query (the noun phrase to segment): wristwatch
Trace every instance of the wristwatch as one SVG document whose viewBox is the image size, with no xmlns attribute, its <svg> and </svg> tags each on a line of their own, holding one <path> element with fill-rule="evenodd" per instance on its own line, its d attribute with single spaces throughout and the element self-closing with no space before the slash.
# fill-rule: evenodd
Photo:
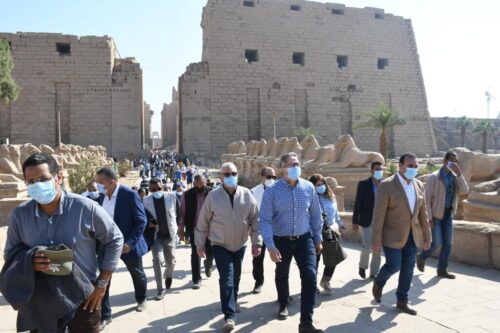
<svg viewBox="0 0 500 333">
<path fill-rule="evenodd" d="M 109 282 L 105 280 L 99 279 L 97 281 L 97 287 L 103 289 L 107 288 Z"/>
</svg>

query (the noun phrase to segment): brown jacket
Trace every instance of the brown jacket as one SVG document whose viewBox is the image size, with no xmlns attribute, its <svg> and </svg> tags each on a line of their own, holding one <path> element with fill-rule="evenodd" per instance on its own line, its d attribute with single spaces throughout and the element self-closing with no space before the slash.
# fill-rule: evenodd
<svg viewBox="0 0 500 333">
<path fill-rule="evenodd" d="M 441 175 L 441 168 L 430 175 L 425 186 L 425 190 L 427 214 L 429 218 L 434 218 L 442 220 L 444 216 L 446 193 L 445 183 Z M 470 191 L 467 183 L 463 174 L 462 173 L 459 177 L 453 176 L 455 184 L 455 191 L 452 204 L 453 210 L 453 215 L 456 215 L 457 207 L 458 207 L 459 195 L 465 195 Z"/>
<path fill-rule="evenodd" d="M 259 221 L 259 212 L 258 205 L 250 190 L 242 186 L 238 186 L 234 195 L 234 207 L 231 206 L 230 196 L 222 186 L 210 192 L 207 197 L 200 212 L 195 231 L 195 242 L 197 249 L 204 249 L 207 236 L 213 245 L 218 245 L 223 247 L 230 251 L 235 252 L 242 248 L 247 241 L 250 234 L 253 246 L 262 246 L 262 238 L 260 234 Z"/>
<path fill-rule="evenodd" d="M 406 194 L 398 178 L 397 173 L 379 184 L 373 212 L 373 224 L 372 244 L 385 246 L 396 249 L 400 249 L 404 247 L 408 239 L 411 229 L 416 246 L 422 248 L 424 242 L 431 242 L 431 231 L 427 216 L 423 184 L 419 181 L 415 179 L 414 184 L 416 195 L 415 207 L 413 216 L 411 212 Z"/>
</svg>

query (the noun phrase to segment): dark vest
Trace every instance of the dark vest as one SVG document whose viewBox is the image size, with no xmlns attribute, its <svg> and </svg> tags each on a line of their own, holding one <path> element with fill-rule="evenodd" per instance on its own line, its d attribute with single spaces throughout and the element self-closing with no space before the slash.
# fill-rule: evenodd
<svg viewBox="0 0 500 333">
<path fill-rule="evenodd" d="M 184 193 L 185 199 L 185 211 L 184 222 L 187 232 L 190 233 L 194 232 L 194 229 L 196 225 L 196 221 L 197 201 L 197 193 L 194 187 Z M 204 193 L 205 197 L 208 195 L 208 189 L 205 189 Z"/>
</svg>

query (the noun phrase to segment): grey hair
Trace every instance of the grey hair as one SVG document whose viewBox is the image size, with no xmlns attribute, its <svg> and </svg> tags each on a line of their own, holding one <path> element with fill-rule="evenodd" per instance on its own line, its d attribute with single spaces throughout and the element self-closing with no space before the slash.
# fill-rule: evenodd
<svg viewBox="0 0 500 333">
<path fill-rule="evenodd" d="M 284 166 L 290 158 L 294 157 L 298 157 L 298 155 L 297 154 L 293 152 L 289 152 L 281 156 L 280 160 L 279 165 L 280 168 L 284 167 Z"/>
<path fill-rule="evenodd" d="M 226 162 L 222 164 L 220 171 L 220 172 L 224 171 L 222 170 L 226 168 L 230 168 L 236 170 L 237 170 L 237 168 L 235 164 L 231 162 Z"/>
</svg>

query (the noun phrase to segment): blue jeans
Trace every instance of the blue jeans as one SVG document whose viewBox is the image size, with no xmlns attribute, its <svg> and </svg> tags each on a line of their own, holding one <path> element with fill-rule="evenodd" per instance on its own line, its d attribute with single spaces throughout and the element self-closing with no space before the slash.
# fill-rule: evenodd
<svg viewBox="0 0 500 333">
<path fill-rule="evenodd" d="M 447 270 L 449 257 L 451 252 L 453 235 L 452 213 L 448 210 L 442 220 L 433 219 L 434 228 L 432 230 L 432 243 L 430 248 L 426 251 L 422 251 L 421 256 L 424 260 L 430 257 L 435 250 L 441 247 L 438 266 L 438 270 Z"/>
<path fill-rule="evenodd" d="M 404 247 L 401 249 L 396 249 L 384 246 L 384 251 L 386 262 L 380 270 L 375 278 L 375 282 L 379 287 L 383 288 L 390 277 L 394 274 L 399 271 L 399 281 L 396 294 L 398 302 L 407 303 L 408 301 L 408 292 L 410 288 L 416 259 L 416 253 L 417 249 L 411 231 L 408 240 Z"/>
<path fill-rule="evenodd" d="M 133 283 L 135 292 L 135 298 L 138 304 L 146 300 L 147 286 L 147 278 L 144 271 L 142 262 L 142 258 L 124 261 L 124 262 L 132 278 Z M 109 300 L 109 291 L 111 280 L 107 288 L 106 292 L 101 304 L 101 320 L 111 319 L 111 306 Z"/>
<path fill-rule="evenodd" d="M 225 320 L 232 319 L 234 320 L 236 316 L 236 310 L 235 308 L 238 295 L 242 263 L 246 247 L 246 245 L 234 253 L 221 246 L 214 245 L 212 246 L 213 254 L 219 274 L 220 297 L 222 310 Z"/>
<path fill-rule="evenodd" d="M 278 300 L 281 306 L 287 305 L 289 296 L 289 271 L 292 258 L 295 258 L 297 264 L 300 272 L 301 284 L 301 315 L 300 322 L 305 324 L 312 323 L 312 319 L 316 296 L 317 272 L 315 247 L 311 235 L 307 234 L 302 236 L 297 240 L 290 240 L 275 237 L 274 242 L 281 255 L 282 259 L 281 263 L 276 263 L 275 280 L 278 296 Z"/>
</svg>

